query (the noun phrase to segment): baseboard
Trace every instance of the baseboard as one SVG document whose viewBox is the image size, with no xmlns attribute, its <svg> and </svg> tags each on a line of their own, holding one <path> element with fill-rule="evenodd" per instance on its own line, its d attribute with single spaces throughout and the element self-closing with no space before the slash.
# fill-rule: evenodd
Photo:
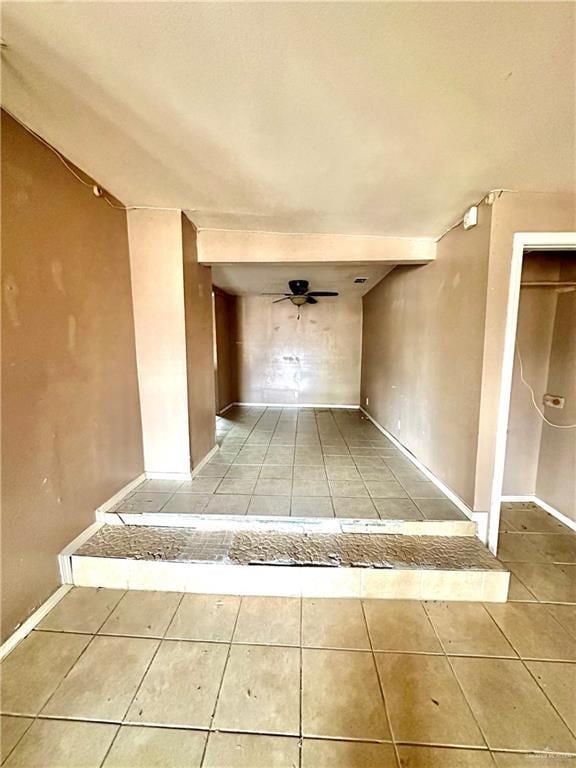
<svg viewBox="0 0 576 768">
<path fill-rule="evenodd" d="M 145 479 L 155 479 L 178 480 L 182 482 L 190 480 L 192 476 L 191 472 L 159 472 L 145 471 Z"/>
<path fill-rule="evenodd" d="M 256 402 L 236 402 L 231 405 L 250 407 L 260 407 L 283 408 L 299 408 L 334 409 L 357 410 L 361 407 L 357 404 L 337 404 L 315 403 L 299 403 L 295 404 L 289 403 L 278 403 Z"/>
<path fill-rule="evenodd" d="M 547 512 L 570 529 L 576 532 L 576 521 L 571 519 L 555 508 L 535 495 L 507 496 L 502 495 L 501 500 L 503 502 L 532 502 Z"/>
<path fill-rule="evenodd" d="M 477 535 L 485 544 L 487 540 L 488 530 L 488 512 L 475 512 L 466 505 L 459 496 L 458 496 L 413 455 L 405 446 L 400 443 L 396 437 L 380 424 L 361 406 L 359 406 L 360 411 L 394 444 L 396 448 L 414 464 L 448 499 L 470 519 L 477 523 Z"/>
<path fill-rule="evenodd" d="M 4 659 L 40 622 L 60 601 L 71 588 L 71 584 L 65 584 L 61 586 L 12 633 L 0 647 L 0 661 Z"/>
<path fill-rule="evenodd" d="M 126 485 L 96 509 L 96 514 L 109 511 L 114 506 L 118 503 L 136 488 L 141 483 L 146 479 L 146 474 L 142 473 L 137 477 Z"/>
<path fill-rule="evenodd" d="M 193 467 L 192 472 L 192 476 L 200 470 L 204 465 L 208 463 L 213 456 L 218 452 L 220 446 L 215 445 L 197 465 Z"/>
<path fill-rule="evenodd" d="M 223 408 L 219 410 L 217 415 L 221 416 L 236 405 L 238 404 L 234 402 L 232 402 Z"/>
</svg>

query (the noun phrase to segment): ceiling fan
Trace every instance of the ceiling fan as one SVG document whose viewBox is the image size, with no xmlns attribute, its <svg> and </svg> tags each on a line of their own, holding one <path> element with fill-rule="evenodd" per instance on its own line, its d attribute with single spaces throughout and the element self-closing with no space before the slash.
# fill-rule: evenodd
<svg viewBox="0 0 576 768">
<path fill-rule="evenodd" d="M 282 296 L 283 298 L 278 299 L 271 303 L 277 303 L 282 301 L 289 300 L 295 305 L 299 307 L 305 304 L 317 304 L 317 297 L 330 297 L 340 295 L 336 292 L 326 291 L 308 291 L 309 282 L 306 280 L 292 280 L 288 283 L 291 293 L 265 293 L 261 295 L 278 296 Z"/>
</svg>

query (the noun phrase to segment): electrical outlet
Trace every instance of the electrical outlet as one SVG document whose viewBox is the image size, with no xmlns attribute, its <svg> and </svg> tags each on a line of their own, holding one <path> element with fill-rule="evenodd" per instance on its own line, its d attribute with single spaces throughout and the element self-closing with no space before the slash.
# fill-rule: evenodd
<svg viewBox="0 0 576 768">
<path fill-rule="evenodd" d="M 369 404 L 369 397 L 366 397 L 365 400 L 365 405 L 368 406 Z"/>
<path fill-rule="evenodd" d="M 547 406 L 560 409 L 564 408 L 565 400 L 564 396 L 559 396 L 548 394 L 544 394 L 543 399 L 543 405 Z"/>
</svg>

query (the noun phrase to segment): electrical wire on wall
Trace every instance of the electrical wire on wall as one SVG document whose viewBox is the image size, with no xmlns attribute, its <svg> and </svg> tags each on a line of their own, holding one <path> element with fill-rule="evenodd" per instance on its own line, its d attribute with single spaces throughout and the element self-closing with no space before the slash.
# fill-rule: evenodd
<svg viewBox="0 0 576 768">
<path fill-rule="evenodd" d="M 515 344 L 519 367 L 519 372 L 521 381 L 528 389 L 530 391 L 532 403 L 535 409 L 544 422 L 546 422 L 548 425 L 557 429 L 572 429 L 576 428 L 576 424 L 564 425 L 556 424 L 548 420 L 544 413 L 539 407 L 536 401 L 534 390 L 526 380 L 524 376 L 523 363 L 518 342 L 518 338 L 516 336 Z"/>
<path fill-rule="evenodd" d="M 31 135 L 56 155 L 61 162 L 72 175 L 82 184 L 91 189 L 95 197 L 103 199 L 109 206 L 115 209 L 127 211 L 132 210 L 150 210 L 173 211 L 181 211 L 181 208 L 175 208 L 148 206 L 132 206 L 116 205 L 109 197 L 106 192 L 100 185 L 87 181 L 80 176 L 62 153 L 61 153 L 32 129 L 30 128 L 12 113 L 3 106 L 3 110 L 16 122 Z"/>
</svg>

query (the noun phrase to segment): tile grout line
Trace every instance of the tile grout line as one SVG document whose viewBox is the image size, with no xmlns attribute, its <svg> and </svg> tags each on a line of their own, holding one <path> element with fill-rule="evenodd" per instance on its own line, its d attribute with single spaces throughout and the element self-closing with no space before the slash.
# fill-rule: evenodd
<svg viewBox="0 0 576 768">
<path fill-rule="evenodd" d="M 401 764 L 399 752 L 390 714 L 385 695 L 383 683 L 380 677 L 368 621 L 365 610 L 364 600 L 360 599 L 360 604 L 369 643 L 373 667 L 375 672 L 384 710 L 397 765 L 400 768 Z"/>
<path fill-rule="evenodd" d="M 199 766 L 201 768 L 204 764 L 209 742 L 210 736 L 213 731 L 215 716 L 220 698 L 221 692 L 229 661 L 233 645 L 233 639 L 235 634 L 239 619 L 243 601 L 243 597 L 239 597 L 237 610 L 228 645 L 226 657 L 223 668 L 210 719 L 209 724 L 207 728 L 208 734 L 206 738 Z"/>
</svg>

